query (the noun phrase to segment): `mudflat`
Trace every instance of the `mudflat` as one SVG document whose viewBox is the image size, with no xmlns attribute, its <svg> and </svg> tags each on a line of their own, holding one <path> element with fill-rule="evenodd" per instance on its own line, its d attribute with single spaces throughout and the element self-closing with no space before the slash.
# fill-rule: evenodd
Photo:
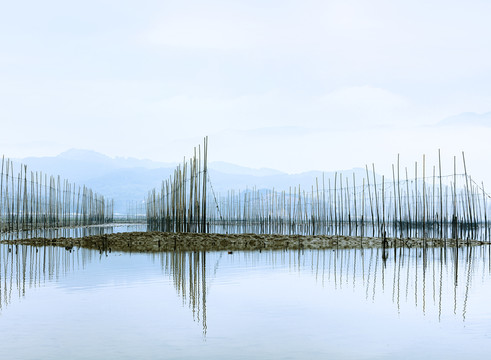
<svg viewBox="0 0 491 360">
<path fill-rule="evenodd" d="M 299 249 L 344 249 L 357 248 L 432 247 L 479 246 L 487 243 L 477 240 L 429 239 L 414 238 L 406 239 L 367 237 L 357 237 L 330 235 L 284 235 L 262 234 L 219 234 L 185 233 L 145 232 L 130 232 L 105 235 L 89 236 L 81 238 L 58 238 L 52 239 L 38 238 L 15 240 L 4 240 L 3 243 L 42 246 L 50 245 L 65 247 L 68 251 L 74 247 L 80 247 L 105 251 L 144 252 L 183 251 L 214 251 Z"/>
</svg>

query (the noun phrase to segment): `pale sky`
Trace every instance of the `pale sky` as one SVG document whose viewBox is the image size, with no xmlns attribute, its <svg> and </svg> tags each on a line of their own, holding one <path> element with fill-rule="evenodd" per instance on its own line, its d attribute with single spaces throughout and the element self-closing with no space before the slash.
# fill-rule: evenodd
<svg viewBox="0 0 491 360">
<path fill-rule="evenodd" d="M 10 157 L 55 155 L 70 148 L 90 149 L 112 156 L 136 157 L 168 162 L 182 160 L 208 134 L 210 161 L 226 161 L 249 167 L 268 167 L 292 173 L 309 170 L 330 171 L 374 164 L 388 175 L 400 152 L 403 166 L 411 166 L 427 154 L 428 173 L 435 164 L 438 148 L 442 150 L 444 173 L 452 173 L 453 155 L 457 156 L 461 167 L 461 151 L 465 151 L 468 170 L 478 182 L 483 181 L 491 187 L 490 145 L 491 123 L 491 2 L 487 0 L 445 1 L 358 0 L 312 1 L 247 0 L 167 1 L 158 0 L 13 1 L 1 0 L 0 12 L 0 152 Z M 462 124 L 443 126 L 439 122 L 464 113 L 477 113 L 477 124 L 465 124 L 470 115 L 456 117 Z"/>
</svg>

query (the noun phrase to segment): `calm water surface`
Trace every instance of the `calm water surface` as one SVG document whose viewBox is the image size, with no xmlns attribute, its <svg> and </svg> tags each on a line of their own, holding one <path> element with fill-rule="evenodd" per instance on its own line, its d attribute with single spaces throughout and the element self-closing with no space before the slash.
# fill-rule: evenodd
<svg viewBox="0 0 491 360">
<path fill-rule="evenodd" d="M 63 237 L 78 238 L 95 235 L 101 235 L 117 233 L 132 232 L 144 232 L 148 229 L 146 224 L 140 224 L 130 223 L 126 224 L 110 224 L 94 225 L 75 227 L 66 227 L 21 231 L 1 232 L 0 235 L 0 240 L 11 240 L 37 238 L 46 238 L 50 239 Z"/>
<path fill-rule="evenodd" d="M 489 247 L 454 249 L 393 249 L 383 255 L 381 249 L 245 252 L 193 252 L 147 254 L 107 253 L 83 249 L 66 250 L 56 247 L 9 246 L 1 244 L 0 249 L 0 337 L 2 341 L 0 357 L 7 359 L 212 359 L 412 359 L 417 358 L 480 359 L 489 357 L 491 341 L 491 268 Z"/>
</svg>

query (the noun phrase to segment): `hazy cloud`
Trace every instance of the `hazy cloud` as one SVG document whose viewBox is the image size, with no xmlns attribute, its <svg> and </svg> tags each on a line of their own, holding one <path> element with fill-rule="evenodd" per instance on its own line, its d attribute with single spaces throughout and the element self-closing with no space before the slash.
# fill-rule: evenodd
<svg viewBox="0 0 491 360">
<path fill-rule="evenodd" d="M 58 0 L 6 2 L 0 13 L 0 141 L 4 146 L 3 152 L 15 156 L 52 154 L 73 147 L 93 149 L 107 154 L 150 158 L 162 161 L 179 161 L 205 134 L 210 134 L 210 152 L 216 160 L 240 161 L 244 164 L 289 169 L 352 167 L 386 157 L 395 152 L 414 154 L 435 149 L 457 147 L 477 153 L 488 153 L 487 141 L 477 142 L 486 132 L 467 126 L 473 122 L 486 126 L 487 116 L 463 121 L 461 128 L 429 128 L 445 118 L 464 113 L 488 114 L 491 110 L 491 49 L 489 45 L 491 2 L 479 0 L 461 1 L 344 0 L 266 1 L 185 0 L 177 2 L 112 0 L 75 3 Z M 21 146 L 11 139 L 21 133 L 23 144 L 41 142 L 38 147 Z"/>
<path fill-rule="evenodd" d="M 453 116 L 452 116 L 442 120 L 438 125 L 445 126 L 463 126 L 465 127 L 470 126 L 491 127 L 491 112 L 480 114 L 471 112 L 468 112 Z"/>
</svg>

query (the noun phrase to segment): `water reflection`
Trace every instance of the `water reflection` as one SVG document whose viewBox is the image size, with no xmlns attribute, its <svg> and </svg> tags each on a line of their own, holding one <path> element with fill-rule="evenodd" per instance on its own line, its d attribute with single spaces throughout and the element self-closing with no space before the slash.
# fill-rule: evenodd
<svg viewBox="0 0 491 360">
<path fill-rule="evenodd" d="M 144 232 L 148 229 L 146 224 L 104 224 L 102 225 L 94 225 L 78 227 L 66 227 L 41 229 L 21 231 L 1 232 L 0 235 L 0 240 L 14 240 L 23 239 L 42 238 L 51 239 L 64 237 L 67 238 L 80 238 L 95 235 L 104 235 L 116 233 L 133 232 Z"/>
<path fill-rule="evenodd" d="M 207 254 L 204 252 L 183 252 L 161 253 L 159 255 L 162 268 L 165 273 L 172 277 L 173 283 L 178 295 L 182 298 L 183 305 L 187 304 L 192 311 L 194 320 L 202 323 L 203 329 L 203 333 L 206 334 L 207 328 L 206 316 L 207 278 L 207 265 L 206 260 Z M 216 275 L 217 265 L 215 265 L 214 270 L 214 274 L 208 274 L 208 276 L 212 275 Z M 217 264 L 222 256 L 220 254 Z"/>
<path fill-rule="evenodd" d="M 309 271 L 319 285 L 339 291 L 349 288 L 355 293 L 362 289 L 366 301 L 377 302 L 379 297 L 386 297 L 388 293 L 399 314 L 408 306 L 419 308 L 423 315 L 436 316 L 440 322 L 443 314 L 452 314 L 465 321 L 472 279 L 479 275 L 483 277 L 491 274 L 490 247 L 444 248 L 401 248 L 386 250 L 378 248 L 345 250 L 250 252 L 237 253 L 230 257 L 223 253 L 168 253 L 160 255 L 164 272 L 171 276 L 178 294 L 189 307 L 198 321 L 202 321 L 204 334 L 207 329 L 206 316 L 207 276 L 217 277 L 217 271 L 228 271 L 219 267 L 223 255 L 229 267 L 231 262 L 236 266 L 247 270 L 259 265 L 268 267 L 264 271 L 272 271 L 276 268 L 285 268 L 294 273 Z M 207 264 L 207 260 L 214 263 L 213 267 Z"/>
<path fill-rule="evenodd" d="M 27 289 L 39 287 L 50 281 L 58 281 L 62 275 L 75 270 L 84 269 L 88 263 L 92 262 L 97 253 L 86 249 L 68 250 L 64 248 L 51 246 L 36 247 L 25 245 L 14 245 L 0 244 L 0 309 L 8 305 L 17 298 L 25 297 Z"/>
<path fill-rule="evenodd" d="M 189 307 L 194 320 L 202 326 L 205 336 L 208 330 L 207 315 L 207 299 L 213 287 L 226 287 L 239 278 L 246 278 L 252 274 L 263 276 L 280 272 L 305 276 L 307 280 L 312 280 L 319 286 L 354 297 L 363 297 L 365 302 L 384 303 L 388 300 L 400 315 L 410 308 L 416 308 L 425 316 L 433 316 L 440 322 L 445 315 L 466 320 L 473 282 L 488 278 L 491 273 L 491 246 L 477 247 L 447 248 L 407 248 L 385 249 L 380 248 L 325 250 L 294 250 L 251 252 L 208 252 L 170 252 L 150 254 L 121 254 L 128 262 L 146 258 L 157 264 L 173 285 L 184 306 Z M 24 297 L 28 289 L 38 287 L 49 281 L 59 281 L 61 276 L 67 273 L 84 269 L 95 261 L 109 261 L 106 257 L 93 250 L 83 249 L 68 249 L 48 246 L 44 247 L 0 244 L 0 308 L 7 306 L 15 299 Z"/>
</svg>

